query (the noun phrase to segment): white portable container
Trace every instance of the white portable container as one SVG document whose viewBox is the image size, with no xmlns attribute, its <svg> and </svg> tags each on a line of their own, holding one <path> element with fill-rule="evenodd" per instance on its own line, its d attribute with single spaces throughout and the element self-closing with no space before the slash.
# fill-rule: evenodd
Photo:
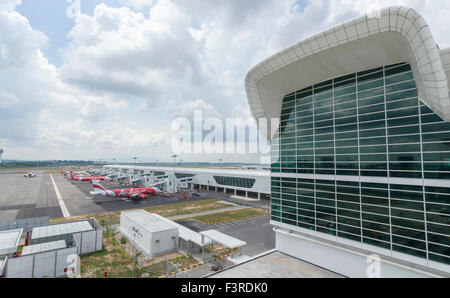
<svg viewBox="0 0 450 298">
<path fill-rule="evenodd" d="M 142 251 L 147 258 L 151 258 L 156 256 L 176 250 L 178 246 L 178 227 L 168 222 L 162 220 L 158 217 L 143 210 L 137 210 L 135 211 L 127 211 L 121 213 L 120 227 L 120 231 L 132 244 L 135 243 L 135 247 Z"/>
</svg>

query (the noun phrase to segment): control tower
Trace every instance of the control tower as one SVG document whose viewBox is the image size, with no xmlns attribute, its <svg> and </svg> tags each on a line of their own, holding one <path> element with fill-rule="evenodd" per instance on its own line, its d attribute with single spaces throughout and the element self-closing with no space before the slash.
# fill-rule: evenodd
<svg viewBox="0 0 450 298">
<path fill-rule="evenodd" d="M 4 152 L 4 150 L 0 148 L 0 165 L 2 162 L 2 155 Z"/>
</svg>

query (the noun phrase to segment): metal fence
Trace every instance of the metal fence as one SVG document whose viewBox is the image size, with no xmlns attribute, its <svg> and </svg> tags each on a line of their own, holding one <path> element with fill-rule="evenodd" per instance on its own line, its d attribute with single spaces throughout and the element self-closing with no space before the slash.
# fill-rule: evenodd
<svg viewBox="0 0 450 298">
<path fill-rule="evenodd" d="M 26 231 L 31 230 L 32 228 L 41 226 L 48 225 L 49 221 L 49 217 L 47 216 L 45 217 L 40 217 L 23 219 L 19 219 L 14 221 L 0 222 L 0 231 L 19 229 L 23 228 Z"/>
</svg>

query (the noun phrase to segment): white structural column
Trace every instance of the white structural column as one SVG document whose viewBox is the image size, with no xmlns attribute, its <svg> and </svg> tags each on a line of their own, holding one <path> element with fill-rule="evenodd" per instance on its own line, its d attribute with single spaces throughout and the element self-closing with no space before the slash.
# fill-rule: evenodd
<svg viewBox="0 0 450 298">
<path fill-rule="evenodd" d="M 285 95 L 328 79 L 381 66 L 403 62 L 409 63 L 412 67 L 418 86 L 420 99 L 436 113 L 446 121 L 450 121 L 450 104 L 448 83 L 440 55 L 448 52 L 440 53 L 432 35 L 429 27 L 422 16 L 412 9 L 400 6 L 387 8 L 371 14 L 360 17 L 325 31 L 298 43 L 267 59 L 250 70 L 246 78 L 246 90 L 249 104 L 253 117 L 257 120 L 261 118 L 279 118 L 281 109 L 282 100 Z M 261 133 L 266 134 L 269 138 L 273 137 L 260 126 Z"/>
</svg>

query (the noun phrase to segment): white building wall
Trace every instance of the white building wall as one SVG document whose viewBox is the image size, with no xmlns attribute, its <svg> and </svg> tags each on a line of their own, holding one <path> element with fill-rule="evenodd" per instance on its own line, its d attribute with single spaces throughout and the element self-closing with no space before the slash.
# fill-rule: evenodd
<svg viewBox="0 0 450 298">
<path fill-rule="evenodd" d="M 33 276 L 33 255 L 28 255 L 30 256 L 25 256 L 17 258 L 14 258 L 8 259 L 7 267 L 6 272 L 6 277 L 9 278 L 32 278 Z"/>
<path fill-rule="evenodd" d="M 56 266 L 55 275 L 56 277 L 60 277 L 66 275 L 65 269 L 72 265 L 73 259 L 77 256 L 77 249 L 76 247 L 73 247 L 64 249 L 57 251 Z"/>
<path fill-rule="evenodd" d="M 393 262 L 381 259 L 380 263 L 375 263 L 368 256 L 376 257 L 375 255 L 365 254 L 349 249 L 330 245 L 326 243 L 307 238 L 297 234 L 279 229 L 275 231 L 276 235 L 276 249 L 281 252 L 306 261 L 347 277 L 356 278 L 378 277 L 385 278 L 416 278 L 439 277 L 439 275 L 417 269 L 411 266 L 407 266 Z"/>
<path fill-rule="evenodd" d="M 151 245 L 151 257 L 163 254 L 177 249 L 178 237 L 178 230 L 179 229 L 175 228 L 170 230 L 158 232 L 154 232 L 152 236 Z"/>
<path fill-rule="evenodd" d="M 81 233 L 82 241 L 81 254 L 87 254 L 96 251 L 96 240 L 97 234 L 95 230 L 93 231 L 85 232 Z"/>
<path fill-rule="evenodd" d="M 151 242 L 151 234 L 142 227 L 130 219 L 127 215 L 122 212 L 120 220 L 120 225 L 119 230 L 131 243 L 135 242 L 135 246 L 140 250 L 147 256 L 150 256 L 150 252 L 151 248 L 150 244 Z M 137 228 L 141 234 L 141 236 L 138 235 L 134 236 L 133 227 Z"/>
<path fill-rule="evenodd" d="M 34 255 L 34 263 L 33 278 L 51 278 L 55 277 L 55 273 L 56 251 L 50 251 L 52 252 L 47 252 L 41 253 Z"/>
</svg>

